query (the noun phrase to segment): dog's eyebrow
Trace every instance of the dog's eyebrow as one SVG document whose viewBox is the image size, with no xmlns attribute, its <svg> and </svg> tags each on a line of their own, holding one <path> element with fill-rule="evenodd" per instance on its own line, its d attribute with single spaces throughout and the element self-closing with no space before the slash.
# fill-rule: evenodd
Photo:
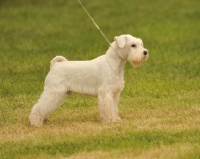
<svg viewBox="0 0 200 159">
<path fill-rule="evenodd" d="M 139 44 L 143 46 L 143 42 L 141 42 L 143 41 L 139 42 Z"/>
</svg>

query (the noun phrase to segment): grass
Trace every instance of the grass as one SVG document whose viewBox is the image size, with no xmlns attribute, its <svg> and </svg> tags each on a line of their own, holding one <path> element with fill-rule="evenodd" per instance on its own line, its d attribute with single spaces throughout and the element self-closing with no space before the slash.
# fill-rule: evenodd
<svg viewBox="0 0 200 159">
<path fill-rule="evenodd" d="M 43 128 L 34 128 L 29 125 L 28 116 L 33 105 L 37 100 L 42 92 L 44 79 L 49 70 L 49 62 L 55 55 L 62 55 L 71 60 L 88 60 L 105 53 L 108 47 L 107 43 L 92 23 L 78 3 L 78 1 L 50 0 L 38 1 L 9 0 L 0 2 L 0 132 L 0 155 L 2 159 L 6 158 L 77 158 L 98 158 L 126 158 L 149 159 L 153 158 L 164 159 L 200 159 L 200 153 L 200 58 L 200 47 L 199 43 L 200 21 L 199 1 L 174 0 L 164 1 L 155 0 L 151 4 L 148 0 L 135 1 L 127 0 L 125 4 L 122 0 L 102 2 L 98 0 L 94 1 L 84 0 L 82 2 L 111 42 L 114 36 L 126 33 L 142 38 L 146 48 L 150 51 L 150 58 L 142 67 L 135 69 L 127 62 L 125 69 L 125 88 L 121 95 L 119 107 L 122 122 L 107 124 L 100 123 L 96 98 L 81 96 L 75 93 L 64 101 L 63 105 L 50 115 Z"/>
</svg>

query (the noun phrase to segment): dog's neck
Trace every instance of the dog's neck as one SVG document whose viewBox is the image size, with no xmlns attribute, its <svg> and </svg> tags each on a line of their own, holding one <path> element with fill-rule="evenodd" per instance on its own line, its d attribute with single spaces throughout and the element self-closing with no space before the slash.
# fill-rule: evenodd
<svg viewBox="0 0 200 159">
<path fill-rule="evenodd" d="M 116 50 L 115 46 L 113 44 L 113 42 L 107 51 L 105 56 L 107 56 L 107 58 L 106 58 L 109 64 L 113 69 L 113 71 L 117 72 L 121 72 L 121 71 L 123 72 L 125 66 L 126 60 L 122 59 L 119 55 L 119 54 Z"/>
<path fill-rule="evenodd" d="M 111 48 L 119 58 L 123 61 L 127 61 L 127 56 L 121 53 L 119 48 L 116 42 L 114 42 L 110 44 L 110 48 L 109 49 Z"/>
</svg>

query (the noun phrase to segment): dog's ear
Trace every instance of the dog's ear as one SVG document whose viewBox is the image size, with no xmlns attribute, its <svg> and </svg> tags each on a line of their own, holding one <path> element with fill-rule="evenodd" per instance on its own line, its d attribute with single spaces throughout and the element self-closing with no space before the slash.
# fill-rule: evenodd
<svg viewBox="0 0 200 159">
<path fill-rule="evenodd" d="M 117 43 L 120 48 L 124 48 L 126 44 L 127 38 L 128 37 L 121 35 L 123 36 L 118 36 L 114 37 L 114 39 Z"/>
</svg>

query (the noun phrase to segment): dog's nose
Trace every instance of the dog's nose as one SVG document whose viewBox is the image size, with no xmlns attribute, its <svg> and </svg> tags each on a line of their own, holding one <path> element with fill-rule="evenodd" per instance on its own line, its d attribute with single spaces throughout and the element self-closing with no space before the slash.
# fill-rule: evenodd
<svg viewBox="0 0 200 159">
<path fill-rule="evenodd" d="M 148 55 L 146 54 L 149 52 L 145 51 L 143 53 L 144 55 Z"/>
</svg>

